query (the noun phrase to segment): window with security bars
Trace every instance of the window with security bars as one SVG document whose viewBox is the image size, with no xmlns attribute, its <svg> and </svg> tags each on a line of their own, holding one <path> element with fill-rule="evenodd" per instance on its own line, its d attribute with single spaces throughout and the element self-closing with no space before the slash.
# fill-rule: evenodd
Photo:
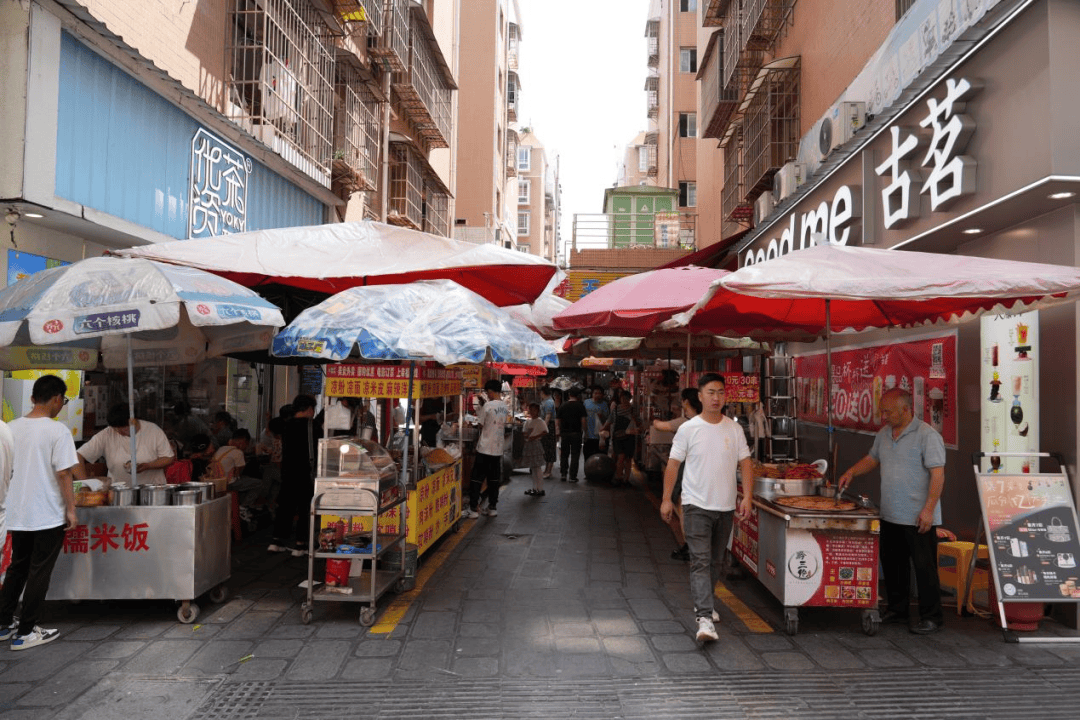
<svg viewBox="0 0 1080 720">
<path fill-rule="evenodd" d="M 530 235 L 530 212 L 518 212 L 518 236 L 522 237 L 526 237 Z"/>
<path fill-rule="evenodd" d="M 407 64 L 402 70 L 392 73 L 392 89 L 398 96 L 400 105 L 416 131 L 424 138 L 430 148 L 447 148 L 451 137 L 451 99 L 452 87 L 444 73 L 445 68 L 438 55 L 438 48 L 430 26 L 416 5 L 410 13 Z M 395 0 L 395 7 L 403 0 Z"/>
<path fill-rule="evenodd" d="M 315 179 L 328 184 L 332 153 L 334 60 L 327 27 L 309 0 L 230 0 L 226 45 L 228 72 L 227 84 L 229 117 Z"/>
<path fill-rule="evenodd" d="M 423 171 L 421 162 L 412 148 L 404 143 L 391 143 L 390 148 L 389 189 L 389 220 L 396 224 L 410 226 L 416 229 L 423 229 Z"/>
<path fill-rule="evenodd" d="M 335 94 L 338 110 L 335 114 L 334 154 L 333 173 L 335 182 L 344 182 L 352 191 L 376 189 L 380 136 L 379 105 L 376 97 L 365 84 L 359 73 L 350 63 L 339 63 L 336 72 Z"/>
<path fill-rule="evenodd" d="M 445 237 L 449 237 L 449 196 L 434 183 L 428 180 L 425 190 L 423 213 L 423 231 Z"/>
</svg>

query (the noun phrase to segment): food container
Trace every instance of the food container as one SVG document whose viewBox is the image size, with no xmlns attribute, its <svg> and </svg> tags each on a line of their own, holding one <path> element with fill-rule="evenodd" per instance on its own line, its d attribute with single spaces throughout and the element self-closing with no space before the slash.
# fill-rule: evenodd
<svg viewBox="0 0 1080 720">
<path fill-rule="evenodd" d="M 113 485 L 109 491 L 109 506 L 133 506 L 138 504 L 138 497 L 137 490 L 126 485 Z"/>
<path fill-rule="evenodd" d="M 197 491 L 199 496 L 198 503 L 207 502 L 213 498 L 214 494 L 214 487 L 212 483 L 204 482 L 188 482 L 175 485 L 176 491 Z"/>
<path fill-rule="evenodd" d="M 800 496 L 817 494 L 817 489 L 822 482 L 820 478 L 808 479 L 793 479 L 757 477 L 754 481 L 754 494 L 766 498 L 781 496 Z"/>
<path fill-rule="evenodd" d="M 144 485 L 139 487 L 139 504 L 145 506 L 156 506 L 171 505 L 172 501 L 173 487 L 166 485 Z"/>
<path fill-rule="evenodd" d="M 89 490 L 83 489 L 75 494 L 75 505 L 78 507 L 95 507 L 105 505 L 108 498 L 107 492 L 103 490 Z"/>
<path fill-rule="evenodd" d="M 835 486 L 823 486 L 818 487 L 818 494 L 824 497 L 832 498 L 836 498 L 838 495 L 838 488 Z"/>
<path fill-rule="evenodd" d="M 192 506 L 200 504 L 201 491 L 196 489 L 191 490 L 177 490 L 172 494 L 173 505 Z"/>
</svg>

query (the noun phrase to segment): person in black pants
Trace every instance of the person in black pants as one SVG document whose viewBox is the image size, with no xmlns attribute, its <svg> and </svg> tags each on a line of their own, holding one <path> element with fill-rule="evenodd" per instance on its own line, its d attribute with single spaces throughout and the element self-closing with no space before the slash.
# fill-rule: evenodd
<svg viewBox="0 0 1080 720">
<path fill-rule="evenodd" d="M 316 400 L 312 395 L 300 394 L 292 401 L 293 417 L 285 421 L 282 433 L 281 482 L 273 529 L 273 539 L 267 550 L 271 552 L 291 552 L 294 557 L 305 556 L 309 535 L 310 506 L 314 491 L 315 466 L 317 458 L 316 441 L 322 434 L 321 422 L 315 418 Z"/>
<path fill-rule="evenodd" d="M 588 413 L 581 401 L 581 390 L 575 387 L 569 390 L 569 400 L 561 405 L 556 414 L 557 420 L 556 427 L 560 442 L 560 481 L 578 482 L 578 474 L 579 460 L 582 448 L 582 439 L 586 431 Z"/>
</svg>

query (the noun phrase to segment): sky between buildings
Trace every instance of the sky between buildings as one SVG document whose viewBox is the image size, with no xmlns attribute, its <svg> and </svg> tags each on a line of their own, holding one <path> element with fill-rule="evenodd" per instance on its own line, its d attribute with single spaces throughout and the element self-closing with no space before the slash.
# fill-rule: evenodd
<svg viewBox="0 0 1080 720">
<path fill-rule="evenodd" d="M 647 129 L 644 83 L 647 70 L 645 32 L 649 0 L 520 0 L 522 38 L 519 53 L 522 94 L 518 125 L 531 128 L 546 147 L 551 164 L 559 158 L 563 201 L 561 229 L 564 257 L 569 253 L 574 213 L 595 214 L 603 212 L 603 191 L 615 182 L 623 148 L 637 133 Z"/>
</svg>

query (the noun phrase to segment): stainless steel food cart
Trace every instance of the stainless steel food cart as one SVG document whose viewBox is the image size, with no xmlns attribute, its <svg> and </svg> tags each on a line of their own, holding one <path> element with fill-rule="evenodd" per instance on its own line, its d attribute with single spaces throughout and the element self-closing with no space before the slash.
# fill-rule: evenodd
<svg viewBox="0 0 1080 720">
<path fill-rule="evenodd" d="M 854 510 L 836 511 L 801 510 L 776 504 L 774 498 L 754 494 L 752 514 L 745 520 L 736 519 L 731 551 L 783 605 L 786 632 L 792 636 L 798 632 L 799 607 L 830 607 L 862 609 L 862 629 L 868 635 L 874 635 L 879 629 L 878 597 L 880 516 L 867 500 L 859 499 Z"/>
<path fill-rule="evenodd" d="M 360 611 L 359 622 L 367 628 L 374 623 L 376 605 L 380 597 L 393 588 L 400 592 L 404 589 L 405 548 L 406 526 L 400 511 L 406 500 L 407 492 L 396 466 L 388 452 L 376 443 L 359 438 L 336 437 L 319 440 L 317 472 L 309 526 L 307 597 L 301 608 L 301 619 L 306 625 L 312 621 L 314 601 L 362 602 L 368 604 Z M 315 563 L 316 559 L 346 561 L 352 567 L 361 562 L 365 567 L 358 575 L 350 571 L 346 581 L 336 585 L 315 581 Z M 319 515 L 334 515 L 348 521 L 350 530 L 329 528 L 330 534 L 319 528 Z M 399 553 L 400 560 L 393 569 L 379 559 L 391 552 Z M 393 523 L 380 523 L 380 518 L 395 514 Z M 352 522 L 359 518 L 359 528 Z"/>
<path fill-rule="evenodd" d="M 181 622 L 192 623 L 200 613 L 195 599 L 208 592 L 211 602 L 222 602 L 227 596 L 226 582 L 231 574 L 230 497 L 226 496 L 193 505 L 76 507 L 79 524 L 67 533 L 49 587 L 47 600 L 122 600 L 173 599 L 181 602 L 177 615 Z"/>
</svg>

